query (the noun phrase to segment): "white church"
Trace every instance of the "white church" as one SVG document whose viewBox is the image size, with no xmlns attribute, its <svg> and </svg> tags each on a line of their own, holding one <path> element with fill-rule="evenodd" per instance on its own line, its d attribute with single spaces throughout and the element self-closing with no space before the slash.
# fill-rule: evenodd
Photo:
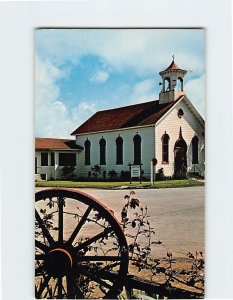
<svg viewBox="0 0 233 300">
<path fill-rule="evenodd" d="M 133 166 L 137 166 L 141 164 L 141 168 L 145 177 L 150 178 L 151 170 L 151 163 L 152 159 L 156 158 L 156 171 L 162 168 L 165 176 L 171 177 L 175 177 L 181 173 L 191 174 L 194 173 L 204 176 L 204 151 L 205 125 L 204 120 L 188 98 L 185 92 L 184 78 L 187 71 L 179 68 L 173 60 L 169 67 L 159 73 L 162 79 L 160 84 L 162 88 L 159 96 L 159 100 L 112 109 L 97 112 L 80 126 L 70 134 L 75 136 L 76 146 L 69 150 L 72 154 L 76 153 L 76 157 L 73 161 L 77 176 L 87 178 L 92 166 L 98 165 L 107 175 L 109 171 L 113 170 L 119 174 L 123 171 L 129 171 L 129 164 Z M 44 169 L 39 165 L 40 172 L 49 173 L 46 178 L 54 177 L 59 179 L 59 149 L 47 149 L 48 157 L 53 151 L 55 155 L 53 166 L 49 164 Z M 40 163 L 40 157 L 44 149 L 36 149 L 37 163 Z M 57 172 L 56 176 L 53 175 Z"/>
</svg>

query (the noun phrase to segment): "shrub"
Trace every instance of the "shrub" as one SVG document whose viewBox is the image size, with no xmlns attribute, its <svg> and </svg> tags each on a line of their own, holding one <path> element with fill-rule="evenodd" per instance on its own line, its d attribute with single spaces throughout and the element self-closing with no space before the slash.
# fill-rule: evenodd
<svg viewBox="0 0 233 300">
<path fill-rule="evenodd" d="M 162 168 L 158 169 L 158 170 L 156 174 L 156 180 L 158 181 L 166 179 L 165 178 L 163 168 Z"/>
<path fill-rule="evenodd" d="M 122 170 L 120 175 L 120 179 L 123 181 L 130 181 L 130 172 L 128 171 L 124 171 Z"/>
<path fill-rule="evenodd" d="M 74 170 L 75 172 L 75 167 L 73 166 L 64 166 L 62 169 L 62 178 L 66 180 L 69 180 L 74 178 L 75 177 Z"/>
<path fill-rule="evenodd" d="M 108 173 L 108 175 L 110 178 L 111 179 L 115 179 L 117 176 L 117 172 L 114 170 L 110 170 Z"/>
<path fill-rule="evenodd" d="M 91 167 L 91 171 L 92 171 L 94 177 L 97 178 L 99 174 L 100 176 L 101 172 L 101 167 L 97 164 L 98 165 L 93 165 L 95 166 Z"/>
</svg>

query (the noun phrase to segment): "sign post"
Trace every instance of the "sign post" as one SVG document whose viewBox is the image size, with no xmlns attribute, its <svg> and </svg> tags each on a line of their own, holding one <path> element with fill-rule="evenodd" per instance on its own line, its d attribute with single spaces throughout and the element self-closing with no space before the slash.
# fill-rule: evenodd
<svg viewBox="0 0 233 300">
<path fill-rule="evenodd" d="M 154 157 L 151 161 L 151 184 L 154 185 L 155 179 L 155 167 L 157 163 L 157 159 L 155 158 Z"/>
<path fill-rule="evenodd" d="M 131 169 L 132 165 L 129 161 L 128 167 L 129 165 L 130 178 L 130 185 L 132 182 Z"/>
</svg>

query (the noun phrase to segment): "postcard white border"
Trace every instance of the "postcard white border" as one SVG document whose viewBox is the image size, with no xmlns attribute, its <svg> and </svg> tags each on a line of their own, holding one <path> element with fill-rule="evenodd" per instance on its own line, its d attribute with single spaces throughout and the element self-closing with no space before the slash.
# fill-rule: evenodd
<svg viewBox="0 0 233 300">
<path fill-rule="evenodd" d="M 1 279 L 1 287 L 2 299 L 6 300 L 19 299 L 25 300 L 33 298 L 33 258 L 34 254 L 33 239 L 34 175 L 34 88 L 34 51 L 33 30 L 37 27 L 151 27 L 202 27 L 206 28 L 207 44 L 206 52 L 207 72 L 207 96 L 206 115 L 207 149 L 206 156 L 207 166 L 206 203 L 206 239 L 207 269 L 206 298 L 233 298 L 232 280 L 233 258 L 233 215 L 232 182 L 233 152 L 232 139 L 232 71 L 231 0 L 204 0 L 189 1 L 185 0 L 167 1 L 121 1 L 117 0 L 91 1 L 86 0 L 73 2 L 0 2 L 0 33 L 1 38 L 0 53 L 1 136 L 0 176 L 1 218 L 1 262 L 2 266 Z"/>
</svg>

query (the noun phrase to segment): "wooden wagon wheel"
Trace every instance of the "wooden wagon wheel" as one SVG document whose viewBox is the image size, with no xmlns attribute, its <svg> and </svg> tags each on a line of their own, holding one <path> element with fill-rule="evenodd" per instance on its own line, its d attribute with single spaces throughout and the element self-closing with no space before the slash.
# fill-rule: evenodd
<svg viewBox="0 0 233 300">
<path fill-rule="evenodd" d="M 36 205 L 35 218 L 36 216 L 36 238 L 35 245 L 36 249 L 35 260 L 35 290 L 36 298 L 59 299 L 116 298 L 118 294 L 122 291 L 124 281 L 128 271 L 128 248 L 125 236 L 119 223 L 110 210 L 93 197 L 79 191 L 68 189 L 47 189 L 36 193 L 35 197 Z"/>
</svg>

